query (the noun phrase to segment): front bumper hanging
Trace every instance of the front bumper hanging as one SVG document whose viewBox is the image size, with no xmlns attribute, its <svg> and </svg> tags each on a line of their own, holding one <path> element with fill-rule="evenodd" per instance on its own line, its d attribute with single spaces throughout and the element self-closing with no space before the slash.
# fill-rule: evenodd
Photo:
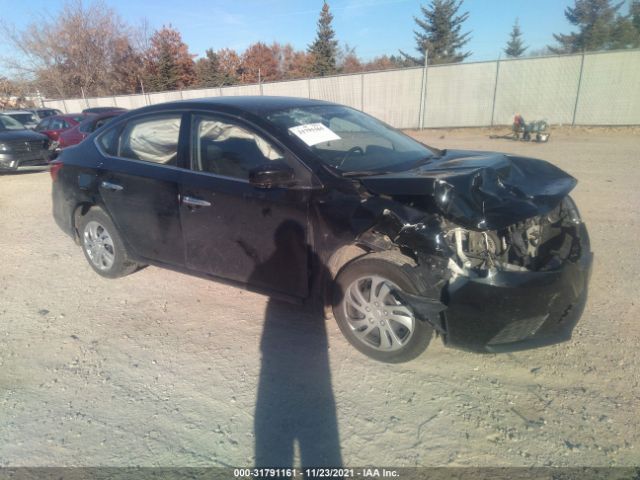
<svg viewBox="0 0 640 480">
<path fill-rule="evenodd" d="M 445 332 L 444 340 L 447 345 L 474 351 L 497 352 L 512 351 L 548 345 L 569 340 L 585 306 L 593 259 L 586 227 L 581 223 L 577 228 L 581 254 L 576 259 L 566 260 L 561 268 L 551 271 L 536 271 L 522 272 L 500 271 L 486 278 L 459 278 L 447 287 L 447 309 L 441 313 Z"/>
</svg>

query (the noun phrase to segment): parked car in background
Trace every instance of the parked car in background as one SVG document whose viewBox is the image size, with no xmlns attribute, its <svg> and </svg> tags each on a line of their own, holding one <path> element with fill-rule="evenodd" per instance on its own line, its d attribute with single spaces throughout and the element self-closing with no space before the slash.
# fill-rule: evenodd
<svg viewBox="0 0 640 480">
<path fill-rule="evenodd" d="M 41 121 L 35 128 L 35 131 L 44 134 L 51 140 L 52 144 L 51 148 L 57 148 L 59 137 L 61 133 L 74 127 L 80 123 L 88 117 L 88 115 L 83 113 L 78 114 L 67 114 L 50 116 Z"/>
<path fill-rule="evenodd" d="M 0 171 L 4 172 L 9 171 L 15 171 L 23 167 L 41 165 L 46 165 L 49 158 L 49 138 L 43 135 L 27 129 L 19 122 L 10 116 L 4 114 L 0 114 Z"/>
<path fill-rule="evenodd" d="M 508 351 L 568 341 L 585 305 L 592 260 L 588 233 L 570 193 L 578 181 L 549 162 L 500 153 L 433 149 L 355 109 L 317 100 L 281 97 L 221 97 L 153 105 L 124 114 L 74 148 L 64 150 L 51 165 L 53 215 L 58 225 L 81 245 L 88 263 L 100 275 L 112 278 L 128 274 L 147 263 L 209 276 L 295 300 L 321 299 L 332 311 L 344 336 L 360 351 L 382 362 L 409 361 L 426 349 L 435 331 L 450 346 L 479 351 Z"/>
<path fill-rule="evenodd" d="M 55 115 L 61 115 L 64 113 L 58 109 L 50 108 L 35 108 L 31 109 L 24 109 L 34 114 L 38 123 L 47 117 Z"/>
<path fill-rule="evenodd" d="M 77 125 L 59 134 L 58 144 L 57 148 L 61 149 L 78 144 L 79 143 L 90 134 L 104 125 L 114 118 L 125 112 L 123 111 L 112 111 L 102 114 L 89 116 Z"/>
<path fill-rule="evenodd" d="M 128 110 L 123 108 L 117 107 L 90 107 L 92 108 L 87 108 L 83 110 L 83 113 L 88 113 L 97 114 L 116 111 L 124 112 Z"/>
<path fill-rule="evenodd" d="M 9 110 L 7 111 L 3 111 L 2 114 L 8 115 L 22 124 L 25 128 L 30 129 L 34 129 L 37 125 L 39 121 L 37 117 L 31 112 L 27 110 Z"/>
</svg>

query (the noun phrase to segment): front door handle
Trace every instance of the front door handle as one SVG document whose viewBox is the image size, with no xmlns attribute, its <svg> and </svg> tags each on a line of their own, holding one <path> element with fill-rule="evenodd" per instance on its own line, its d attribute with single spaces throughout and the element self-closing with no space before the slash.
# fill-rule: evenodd
<svg viewBox="0 0 640 480">
<path fill-rule="evenodd" d="M 211 206 L 211 203 L 205 200 L 194 197 L 188 196 L 183 196 L 182 199 L 182 203 L 189 206 L 198 207 L 206 207 Z"/>
<path fill-rule="evenodd" d="M 119 191 L 123 190 L 124 187 L 118 184 L 112 183 L 113 182 L 102 181 L 101 183 L 101 187 L 112 191 Z"/>
</svg>

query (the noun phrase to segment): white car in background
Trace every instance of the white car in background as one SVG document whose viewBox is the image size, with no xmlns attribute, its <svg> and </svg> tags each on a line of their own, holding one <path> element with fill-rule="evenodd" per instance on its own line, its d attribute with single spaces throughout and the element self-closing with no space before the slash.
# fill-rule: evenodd
<svg viewBox="0 0 640 480">
<path fill-rule="evenodd" d="M 21 124 L 26 128 L 32 130 L 36 127 L 39 122 L 38 116 L 31 111 L 27 110 L 10 110 L 4 111 L 2 113 L 13 118 Z"/>
</svg>

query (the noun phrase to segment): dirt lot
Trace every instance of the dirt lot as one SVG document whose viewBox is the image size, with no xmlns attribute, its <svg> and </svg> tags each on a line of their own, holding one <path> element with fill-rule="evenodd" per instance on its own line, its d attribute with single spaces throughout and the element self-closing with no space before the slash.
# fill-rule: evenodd
<svg viewBox="0 0 640 480">
<path fill-rule="evenodd" d="M 438 339 L 421 358 L 403 365 L 384 365 L 369 360 L 347 345 L 333 321 L 325 322 L 260 295 L 157 268 L 148 268 L 128 277 L 110 281 L 93 274 L 79 248 L 56 227 L 51 216 L 49 174 L 41 172 L 0 177 L 0 466 L 88 465 L 197 466 L 253 465 L 256 449 L 285 458 L 292 445 L 296 460 L 339 458 L 348 466 L 488 466 L 577 466 L 640 465 L 640 430 L 637 425 L 640 400 L 640 305 L 640 257 L 637 246 L 640 235 L 640 137 L 637 130 L 592 130 L 557 131 L 549 143 L 540 145 L 488 139 L 485 131 L 426 131 L 418 136 L 438 147 L 500 150 L 548 159 L 580 179 L 574 196 L 590 229 L 596 259 L 587 309 L 570 343 L 515 354 L 479 355 L 444 348 Z"/>
</svg>

